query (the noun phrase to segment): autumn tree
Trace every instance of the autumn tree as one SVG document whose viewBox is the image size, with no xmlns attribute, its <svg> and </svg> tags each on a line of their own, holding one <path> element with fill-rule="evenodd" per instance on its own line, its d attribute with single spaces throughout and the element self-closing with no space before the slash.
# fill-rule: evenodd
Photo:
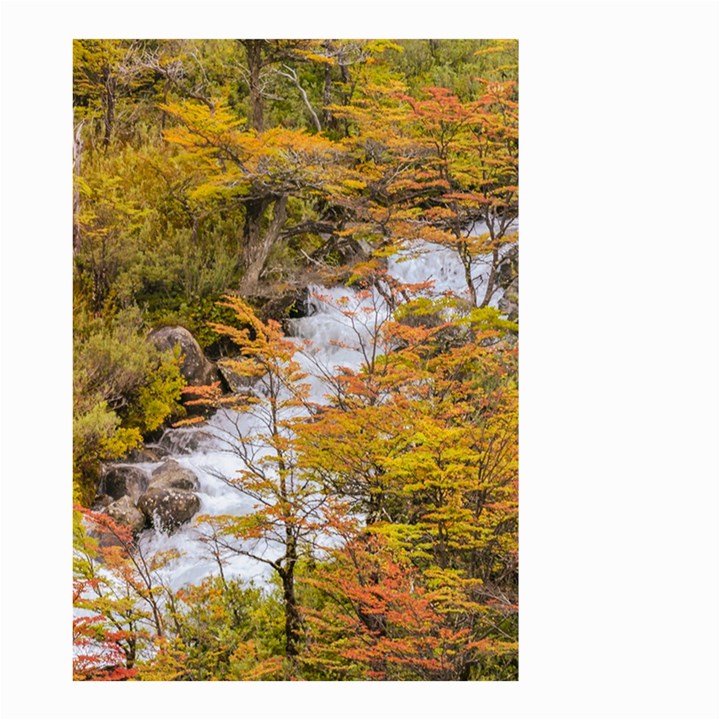
<svg viewBox="0 0 720 720">
<path fill-rule="evenodd" d="M 143 651 L 151 648 L 164 633 L 162 597 L 169 592 L 158 572 L 173 556 L 161 553 L 150 557 L 135 542 L 129 529 L 115 522 L 107 515 L 76 506 L 74 518 L 74 553 L 73 557 L 74 605 L 79 611 L 74 620 L 75 672 L 77 679 L 123 680 L 134 676 Z"/>
<path fill-rule="evenodd" d="M 483 92 L 480 98 L 464 101 L 444 87 L 426 87 L 420 99 L 408 94 L 402 81 L 388 81 L 381 87 L 370 83 L 360 89 L 353 105 L 332 107 L 334 113 L 350 122 L 355 131 L 343 142 L 353 160 L 352 184 L 346 181 L 343 203 L 353 211 L 353 220 L 346 223 L 341 233 L 361 237 L 396 249 L 412 241 L 423 240 L 452 248 L 464 267 L 468 295 L 473 306 L 487 307 L 495 293 L 498 268 L 511 254 L 510 250 L 517 241 L 518 151 L 516 85 L 513 81 L 477 83 Z M 481 283 L 485 290 L 478 296 Z"/>
<path fill-rule="evenodd" d="M 244 413 L 244 424 L 237 423 L 228 447 L 240 460 L 237 476 L 223 478 L 255 503 L 253 511 L 241 517 L 227 516 L 201 517 L 200 522 L 208 523 L 214 542 L 220 547 L 268 566 L 281 582 L 285 629 L 285 657 L 292 666 L 302 644 L 302 620 L 296 593 L 296 573 L 299 562 L 323 544 L 330 533 L 345 523 L 342 505 L 331 498 L 298 463 L 297 426 L 306 423 L 309 404 L 307 377 L 294 357 L 297 347 L 293 341 L 284 337 L 278 323 L 271 320 L 263 324 L 246 303 L 238 297 L 228 297 L 226 302 L 242 325 L 242 329 L 215 324 L 215 330 L 230 337 L 242 350 L 243 358 L 231 362 L 231 369 L 240 375 L 256 379 L 256 396 L 236 396 L 220 402 Z"/>
<path fill-rule="evenodd" d="M 332 553 L 331 557 L 307 583 L 318 591 L 325 601 L 306 611 L 312 640 L 302 660 L 308 669 L 326 679 L 409 680 L 467 680 L 489 659 L 501 662 L 513 655 L 516 647 L 512 640 L 491 638 L 487 626 L 477 623 L 478 607 L 468 600 L 457 581 L 432 587 L 418 571 L 380 537 L 366 533 Z"/>
<path fill-rule="evenodd" d="M 142 43 L 123 40 L 92 40 L 81 39 L 73 41 L 74 101 L 76 128 L 81 122 L 100 120 L 102 129 L 102 144 L 106 150 L 113 139 L 117 123 L 120 99 L 129 96 L 143 86 L 152 84 L 152 76 L 141 61 Z"/>
<path fill-rule="evenodd" d="M 442 316 L 451 308 L 436 304 L 434 320 L 425 302 L 401 304 L 395 314 L 401 321 L 388 321 L 383 328 L 387 352 L 378 360 L 372 373 L 367 364 L 355 372 L 341 368 L 335 401 L 320 410 L 312 428 L 301 428 L 303 461 L 331 491 L 351 500 L 353 509 L 364 517 L 367 531 L 381 538 L 398 551 L 436 588 L 456 587 L 456 604 L 474 609 L 465 620 L 485 638 L 513 643 L 517 629 L 517 420 L 516 352 L 511 323 L 502 320 L 495 309 L 478 309 Z M 419 321 L 412 321 L 412 311 L 420 313 Z"/>
<path fill-rule="evenodd" d="M 483 307 L 488 305 L 496 288 L 496 273 L 504 257 L 501 251 L 503 245 L 516 242 L 516 222 L 518 214 L 518 120 L 514 81 L 495 82 L 481 81 L 483 93 L 479 99 L 465 103 L 444 88 L 426 88 L 427 99 L 404 98 L 412 108 L 411 125 L 417 138 L 429 151 L 429 165 L 438 180 L 432 181 L 434 187 L 444 187 L 444 192 L 433 197 L 427 208 L 419 207 L 399 222 L 395 233 L 425 239 L 452 247 L 463 264 L 469 294 L 473 305 Z M 484 280 L 485 289 L 482 297 L 478 297 L 476 271 L 479 258 L 490 255 Z"/>
<path fill-rule="evenodd" d="M 338 159 L 338 152 L 332 142 L 318 136 L 309 136 L 305 131 L 275 128 L 261 132 L 242 129 L 242 122 L 233 115 L 224 103 L 218 101 L 212 110 L 204 105 L 188 103 L 163 107 L 182 124 L 165 132 L 168 141 L 178 144 L 194 157 L 205 173 L 204 182 L 197 187 L 196 195 L 214 196 L 227 202 L 240 204 L 245 212 L 242 236 L 242 255 L 244 272 L 240 292 L 248 293 L 255 289 L 269 253 L 282 234 L 288 217 L 288 201 L 290 197 L 303 197 L 309 199 L 320 196 L 335 171 L 331 164 Z"/>
</svg>

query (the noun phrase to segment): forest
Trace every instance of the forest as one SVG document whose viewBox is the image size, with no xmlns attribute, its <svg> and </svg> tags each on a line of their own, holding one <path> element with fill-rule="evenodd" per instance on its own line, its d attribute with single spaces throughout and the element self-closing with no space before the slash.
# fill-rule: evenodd
<svg viewBox="0 0 720 720">
<path fill-rule="evenodd" d="M 73 333 L 73 676 L 75 680 L 518 680 L 518 48 L 515 40 L 249 40 L 75 40 L 73 50 Z"/>
</svg>

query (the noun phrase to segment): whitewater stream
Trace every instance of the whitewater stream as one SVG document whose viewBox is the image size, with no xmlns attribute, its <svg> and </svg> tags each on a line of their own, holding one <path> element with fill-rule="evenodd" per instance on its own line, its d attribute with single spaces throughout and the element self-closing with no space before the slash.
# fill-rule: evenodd
<svg viewBox="0 0 720 720">
<path fill-rule="evenodd" d="M 358 369 L 363 361 L 363 351 L 374 325 L 390 315 L 383 298 L 376 293 L 364 296 L 347 287 L 310 288 L 308 316 L 288 322 L 288 328 L 300 346 L 305 341 L 306 348 L 295 357 L 308 375 L 312 402 L 321 402 L 329 389 L 317 368 L 331 371 L 340 366 Z M 162 461 L 172 458 L 196 474 L 200 484 L 200 515 L 243 515 L 252 511 L 255 502 L 223 479 L 237 477 L 243 462 L 228 446 L 237 433 L 251 434 L 259 421 L 252 414 L 220 410 L 204 425 L 184 430 L 194 448 L 190 453 L 175 452 Z M 144 531 L 139 540 L 141 549 L 148 555 L 170 551 L 178 554 L 159 571 L 165 583 L 176 590 L 188 583 L 196 584 L 211 574 L 218 575 L 218 563 L 200 537 L 200 527 L 192 521 L 170 535 L 152 529 Z M 432 287 L 422 293 L 428 297 L 438 297 L 448 293 L 467 299 L 468 293 L 463 268 L 456 254 L 450 249 L 418 241 L 388 260 L 389 273 L 403 283 L 433 282 Z M 238 577 L 262 585 L 269 580 L 271 571 L 267 564 L 236 554 L 223 555 L 223 572 L 226 578 Z M 487 259 L 481 259 L 476 269 L 478 294 L 481 298 L 487 276 Z M 260 544 L 254 551 L 263 557 L 278 557 L 277 548 Z M 162 463 L 139 463 L 139 467 L 150 473 Z M 342 310 L 356 310 L 354 325 Z M 496 306 L 503 292 L 497 290 L 490 304 Z M 178 439 L 178 430 L 174 430 L 174 440 Z"/>
</svg>

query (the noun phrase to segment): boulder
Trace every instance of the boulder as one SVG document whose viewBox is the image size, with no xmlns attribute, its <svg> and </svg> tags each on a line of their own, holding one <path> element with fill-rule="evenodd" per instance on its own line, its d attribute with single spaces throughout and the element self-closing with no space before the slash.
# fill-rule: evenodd
<svg viewBox="0 0 720 720">
<path fill-rule="evenodd" d="M 105 511 L 113 520 L 119 524 L 127 527 L 136 535 L 140 533 L 145 527 L 146 521 L 144 514 L 137 509 L 128 495 L 125 496 L 115 501 L 108 506 Z"/>
<path fill-rule="evenodd" d="M 99 548 L 118 547 L 122 547 L 123 544 L 116 535 L 98 526 L 94 523 L 83 519 L 83 525 L 86 534 L 97 542 Z"/>
<path fill-rule="evenodd" d="M 139 468 L 131 465 L 111 465 L 104 472 L 102 476 L 100 485 L 102 492 L 109 496 L 114 500 L 118 500 L 124 496 L 128 496 L 136 503 L 140 496 L 147 488 L 149 483 L 149 479 L 146 473 Z"/>
<path fill-rule="evenodd" d="M 220 379 L 215 368 L 205 355 L 196 340 L 188 330 L 180 326 L 167 326 L 152 331 L 148 337 L 159 350 L 168 350 L 179 346 L 183 358 L 180 370 L 189 385 L 200 386 L 208 385 Z"/>
<path fill-rule="evenodd" d="M 198 497 L 192 492 L 175 488 L 159 487 L 151 487 L 139 500 L 138 508 L 155 528 L 164 531 L 171 531 L 188 521 L 198 512 L 200 505 Z"/>
<path fill-rule="evenodd" d="M 101 493 L 96 495 L 95 499 L 91 508 L 94 512 L 104 512 L 108 505 L 114 502 L 114 498 L 104 493 Z"/>
<path fill-rule="evenodd" d="M 124 462 L 129 463 L 139 463 L 143 462 L 150 463 L 154 463 L 159 462 L 169 454 L 168 450 L 157 445 L 145 446 L 131 450 L 124 459 Z"/>
<path fill-rule="evenodd" d="M 165 462 L 153 472 L 148 489 L 157 488 L 168 489 L 172 488 L 186 491 L 199 490 L 199 483 L 197 477 L 193 472 L 181 466 L 176 461 L 171 459 Z"/>
<path fill-rule="evenodd" d="M 507 316 L 510 321 L 517 321 L 519 308 L 518 306 L 519 284 L 518 280 L 519 260 L 518 246 L 515 243 L 506 253 L 498 268 L 496 279 L 497 286 L 503 289 L 503 294 L 498 303 L 498 307 L 501 312 Z"/>
</svg>

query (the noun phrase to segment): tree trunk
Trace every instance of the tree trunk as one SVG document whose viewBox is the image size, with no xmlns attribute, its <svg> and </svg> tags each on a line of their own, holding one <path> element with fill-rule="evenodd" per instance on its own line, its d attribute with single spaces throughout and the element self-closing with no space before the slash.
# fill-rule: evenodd
<svg viewBox="0 0 720 720">
<path fill-rule="evenodd" d="M 292 661 L 299 653 L 300 649 L 301 629 L 301 623 L 294 585 L 294 570 L 297 559 L 295 541 L 291 540 L 287 546 L 286 553 L 286 565 L 281 575 L 283 586 L 283 600 L 285 616 L 285 652 L 287 659 Z"/>
<path fill-rule="evenodd" d="M 463 265 L 466 282 L 470 296 L 471 302 L 473 307 L 477 307 L 478 302 L 476 289 L 474 283 L 472 273 L 472 264 L 473 258 L 466 244 L 462 243 L 457 246 L 459 256 Z"/>
<path fill-rule="evenodd" d="M 85 121 L 81 121 L 76 128 L 73 149 L 73 170 L 74 174 L 73 203 L 73 254 L 77 253 L 80 247 L 80 231 L 78 218 L 80 210 L 80 193 L 79 178 L 81 170 L 81 156 L 83 148 L 82 133 L 82 128 Z"/>
<path fill-rule="evenodd" d="M 485 295 L 480 305 L 483 308 L 489 304 L 495 289 L 495 280 L 499 256 L 499 252 L 498 249 L 494 249 L 492 263 L 488 277 Z"/>
<path fill-rule="evenodd" d="M 243 260 L 244 274 L 240 284 L 240 290 L 242 294 L 250 294 L 257 286 L 260 275 L 264 267 L 268 254 L 279 237 L 287 218 L 287 194 L 276 197 L 269 196 L 259 199 L 251 200 L 246 203 L 246 214 L 244 230 Z M 262 233 L 262 220 L 266 210 L 274 198 L 273 216 L 266 231 Z"/>
<path fill-rule="evenodd" d="M 264 40 L 244 40 L 240 42 L 245 46 L 248 66 L 249 78 L 250 104 L 250 118 L 252 126 L 256 131 L 261 132 L 263 129 L 263 102 L 260 84 L 260 73 L 263 65 L 262 50 Z"/>
</svg>

